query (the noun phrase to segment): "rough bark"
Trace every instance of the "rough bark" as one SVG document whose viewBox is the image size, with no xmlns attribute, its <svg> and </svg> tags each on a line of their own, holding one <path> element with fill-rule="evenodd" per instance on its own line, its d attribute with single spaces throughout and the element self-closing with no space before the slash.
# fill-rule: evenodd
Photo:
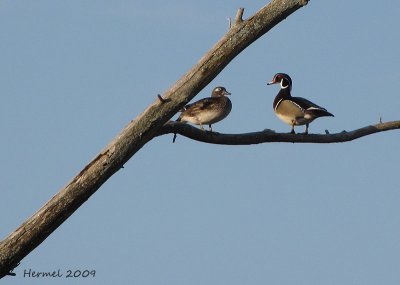
<svg viewBox="0 0 400 285">
<path fill-rule="evenodd" d="M 304 134 L 278 133 L 268 129 L 263 131 L 239 134 L 223 134 L 215 132 L 204 131 L 187 124 L 171 121 L 164 125 L 157 133 L 158 136 L 168 134 L 179 134 L 188 138 L 205 143 L 227 145 L 247 145 L 271 142 L 309 143 L 338 143 L 351 141 L 372 134 L 391 130 L 400 129 L 400 121 L 393 121 L 371 125 L 351 131 L 344 131 L 332 134 Z"/>
<path fill-rule="evenodd" d="M 235 21 L 228 32 L 216 43 L 214 47 L 201 58 L 199 62 L 169 89 L 163 95 L 158 97 L 146 110 L 124 128 L 120 134 L 58 193 L 52 198 L 40 209 L 0 243 L 0 278 L 10 274 L 13 268 L 18 265 L 20 261 L 40 244 L 95 192 L 139 150 L 158 133 L 160 128 L 182 107 L 186 104 L 226 67 L 230 61 L 248 46 L 280 22 L 298 9 L 307 4 L 308 0 L 274 0 L 247 20 L 242 19 L 243 9 L 239 10 L 236 16 Z"/>
</svg>

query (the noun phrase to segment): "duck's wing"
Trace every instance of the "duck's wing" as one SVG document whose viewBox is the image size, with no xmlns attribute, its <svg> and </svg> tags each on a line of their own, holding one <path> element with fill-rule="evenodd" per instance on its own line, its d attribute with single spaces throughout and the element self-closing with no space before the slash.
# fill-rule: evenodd
<svg viewBox="0 0 400 285">
<path fill-rule="evenodd" d="M 311 108 L 312 109 L 318 109 L 326 111 L 326 109 L 304 98 L 300 97 L 293 97 L 289 100 L 291 100 L 302 108 L 302 109 L 306 110 Z"/>
<path fill-rule="evenodd" d="M 208 109 L 213 105 L 215 104 L 217 98 L 215 97 L 208 97 L 195 102 L 191 104 L 186 105 L 183 109 L 182 111 L 185 112 L 197 112 L 202 111 Z"/>
<path fill-rule="evenodd" d="M 319 117 L 322 116 L 335 116 L 329 112 L 324 108 L 304 98 L 298 97 L 293 97 L 289 100 L 291 100 L 301 108 L 305 112 L 311 113 L 315 116 Z"/>
</svg>

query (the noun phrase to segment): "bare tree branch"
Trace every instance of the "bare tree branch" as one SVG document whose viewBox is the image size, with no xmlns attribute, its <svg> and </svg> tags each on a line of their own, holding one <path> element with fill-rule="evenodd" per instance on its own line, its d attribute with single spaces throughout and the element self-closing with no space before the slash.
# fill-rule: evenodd
<svg viewBox="0 0 400 285">
<path fill-rule="evenodd" d="M 276 133 L 272 130 L 266 130 L 258 132 L 245 133 L 241 134 L 224 134 L 206 131 L 201 130 L 188 124 L 170 121 L 159 130 L 157 134 L 159 136 L 167 134 L 179 134 L 188 138 L 198 141 L 212 144 L 231 145 L 247 145 L 274 142 L 307 143 L 338 143 L 351 141 L 372 134 L 396 129 L 400 129 L 400 121 L 393 121 L 371 125 L 351 131 L 343 131 L 339 133 L 331 134 L 306 134 Z"/>
<path fill-rule="evenodd" d="M 31 217 L 0 243 L 0 278 L 9 274 L 18 263 L 41 243 L 94 193 L 138 151 L 157 134 L 158 130 L 181 108 L 186 104 L 226 67 L 238 54 L 281 21 L 303 6 L 307 4 L 308 0 L 274 0 L 247 20 L 239 21 L 237 16 L 235 23 L 223 37 L 201 58 L 199 62 L 168 90 L 157 98 L 146 110 L 124 128 L 119 135 L 59 192 Z M 243 12 L 239 12 L 240 19 Z"/>
</svg>

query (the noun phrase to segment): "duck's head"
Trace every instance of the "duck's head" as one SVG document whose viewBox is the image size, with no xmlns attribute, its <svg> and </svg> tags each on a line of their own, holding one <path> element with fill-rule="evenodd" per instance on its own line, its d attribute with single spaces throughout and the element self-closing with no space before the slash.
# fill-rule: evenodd
<svg viewBox="0 0 400 285">
<path fill-rule="evenodd" d="M 280 83 L 281 89 L 284 89 L 289 88 L 290 91 L 292 87 L 292 81 L 289 75 L 288 75 L 284 73 L 276 73 L 271 82 L 267 83 L 267 85 L 275 84 Z"/>
<path fill-rule="evenodd" d="M 225 87 L 218 86 L 213 89 L 212 94 L 211 96 L 214 97 L 219 97 L 227 95 L 231 95 L 231 93 L 227 91 Z"/>
</svg>

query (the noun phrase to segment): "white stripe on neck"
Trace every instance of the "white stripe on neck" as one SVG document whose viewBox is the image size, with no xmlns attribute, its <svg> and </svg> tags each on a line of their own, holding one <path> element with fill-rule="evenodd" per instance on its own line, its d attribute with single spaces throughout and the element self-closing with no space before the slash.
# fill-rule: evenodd
<svg viewBox="0 0 400 285">
<path fill-rule="evenodd" d="M 290 85 L 289 83 L 287 86 L 283 86 L 283 82 L 284 80 L 283 77 L 280 83 L 281 89 L 285 89 L 289 87 Z"/>
</svg>

